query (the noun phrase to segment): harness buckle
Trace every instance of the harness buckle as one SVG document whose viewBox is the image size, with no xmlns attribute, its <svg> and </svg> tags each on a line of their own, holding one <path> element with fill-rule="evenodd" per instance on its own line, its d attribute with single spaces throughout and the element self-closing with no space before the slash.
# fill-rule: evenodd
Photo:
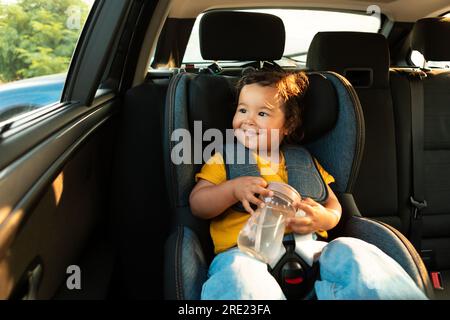
<svg viewBox="0 0 450 320">
<path fill-rule="evenodd" d="M 423 209 L 427 207 L 427 203 L 426 200 L 420 201 L 415 200 L 412 195 L 410 198 L 410 201 L 412 205 L 414 208 L 414 219 L 418 219 L 421 217 L 420 212 Z"/>
</svg>

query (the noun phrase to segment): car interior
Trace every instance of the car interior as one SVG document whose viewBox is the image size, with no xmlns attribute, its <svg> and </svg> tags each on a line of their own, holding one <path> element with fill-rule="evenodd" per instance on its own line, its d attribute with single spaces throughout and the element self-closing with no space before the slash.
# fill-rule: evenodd
<svg viewBox="0 0 450 320">
<path fill-rule="evenodd" d="M 105 1 L 99 0 L 94 3 L 72 59 L 60 104 L 38 110 L 0 123 L 0 299 L 147 299 L 198 300 L 209 264 L 214 256 L 208 221 L 193 217 L 189 207 L 189 195 L 202 164 L 175 164 L 170 160 L 175 144 L 172 134 L 175 129 L 184 129 L 194 136 L 194 121 L 202 121 L 202 130 L 230 128 L 236 105 L 236 82 L 249 69 L 305 71 L 311 81 L 306 98 L 305 137 L 302 143 L 337 180 L 331 186 L 344 209 L 340 222 L 330 233 L 330 240 L 343 236 L 351 236 L 373 243 L 399 263 L 430 299 L 450 299 L 450 150 L 450 44 L 450 4 L 446 0 L 333 1 L 327 0 L 278 2 L 259 0 L 232 2 L 216 0 Z M 307 51 L 287 56 L 287 26 L 275 13 L 281 9 L 294 11 L 344 13 L 366 17 L 377 16 L 380 25 L 373 32 L 322 27 L 307 43 Z M 81 290 L 70 289 L 68 267 L 75 265 L 81 270 Z M 201 54 L 201 61 L 187 58 L 193 44 Z M 208 141 L 191 141 L 192 149 L 204 150 Z M 413 51 L 423 56 L 419 66 L 412 58 Z M 301 42 L 303 29 L 294 31 Z"/>
</svg>

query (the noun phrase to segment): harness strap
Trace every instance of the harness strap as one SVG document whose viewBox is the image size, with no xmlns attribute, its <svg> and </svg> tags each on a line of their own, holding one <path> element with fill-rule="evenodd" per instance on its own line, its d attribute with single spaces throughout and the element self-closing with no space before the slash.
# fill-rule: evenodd
<svg viewBox="0 0 450 320">
<path fill-rule="evenodd" d="M 304 148 L 300 146 L 290 145 L 282 146 L 282 151 L 284 156 L 288 175 L 288 184 L 298 191 L 302 197 L 308 197 L 322 204 L 328 197 L 328 189 L 321 175 L 311 154 Z M 227 177 L 227 181 L 242 176 L 251 176 L 260 177 L 261 175 L 254 156 L 250 150 L 238 142 L 233 144 L 226 144 L 223 149 L 224 155 L 223 155 Z M 245 210 L 240 202 L 233 206 L 233 209 L 241 212 L 245 212 Z M 251 208 L 256 210 L 256 206 Z"/>
</svg>

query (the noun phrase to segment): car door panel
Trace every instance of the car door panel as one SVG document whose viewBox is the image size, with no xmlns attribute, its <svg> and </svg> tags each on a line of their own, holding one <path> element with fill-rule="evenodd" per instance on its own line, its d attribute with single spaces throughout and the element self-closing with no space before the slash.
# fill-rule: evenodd
<svg viewBox="0 0 450 320">
<path fill-rule="evenodd" d="M 114 0 L 97 0 L 94 4 L 72 57 L 62 95 L 61 102 L 20 115 L 0 124 L 0 299 L 42 299 L 59 298 L 58 294 L 67 289 L 68 267 L 78 264 L 84 268 L 83 257 L 96 248 L 94 238 L 107 233 L 111 211 L 111 180 L 114 175 L 111 169 L 120 121 L 116 121 L 124 102 L 119 98 L 129 87 L 123 86 L 124 63 L 130 59 L 127 51 L 130 47 L 131 40 L 136 39 L 135 23 L 140 26 L 140 35 L 148 22 L 143 16 L 151 16 L 157 1 Z M 113 265 L 114 253 L 104 260 Z M 106 279 L 105 286 L 98 291 L 106 292 L 108 284 Z M 81 274 L 82 289 L 85 285 L 82 269 Z M 109 247 L 111 243 L 99 241 Z"/>
<path fill-rule="evenodd" d="M 0 204 L 2 221 L 0 221 L 0 298 L 16 297 L 21 299 L 29 292 L 22 287 L 27 287 L 29 280 L 29 272 L 34 270 L 40 263 L 42 267 L 42 275 L 35 294 L 37 298 L 51 298 L 65 274 L 66 269 L 70 264 L 75 262 L 96 223 L 105 211 L 105 195 L 100 193 L 108 191 L 107 180 L 112 149 L 113 132 L 111 118 L 114 102 L 108 102 L 93 110 L 86 115 L 67 125 L 11 164 L 0 172 Z"/>
</svg>

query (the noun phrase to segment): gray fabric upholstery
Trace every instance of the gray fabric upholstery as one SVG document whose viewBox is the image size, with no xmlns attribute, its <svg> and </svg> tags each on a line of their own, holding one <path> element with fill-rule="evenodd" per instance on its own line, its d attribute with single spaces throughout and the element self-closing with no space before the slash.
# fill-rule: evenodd
<svg viewBox="0 0 450 320">
<path fill-rule="evenodd" d="M 304 112 L 304 118 L 303 125 L 300 129 L 299 136 L 304 135 L 302 142 L 304 144 L 314 141 L 322 137 L 326 133 L 330 131 L 335 126 L 338 116 L 338 101 L 336 91 L 334 85 L 322 74 L 310 73 L 308 76 L 310 85 L 302 101 L 305 107 Z"/>
<path fill-rule="evenodd" d="M 203 283 L 206 281 L 208 265 L 199 241 L 196 235 L 191 229 L 179 225 L 169 237 L 166 243 L 165 268 L 165 281 L 166 285 L 165 298 L 175 300 L 199 300 Z M 175 288 L 175 290 L 168 290 L 168 288 Z"/>
<path fill-rule="evenodd" d="M 171 125 L 169 132 L 171 133 L 176 129 L 186 129 L 190 128 L 191 124 L 187 111 L 188 109 L 188 101 L 186 98 L 187 94 L 188 96 L 190 75 L 186 74 L 180 74 L 173 78 L 173 84 L 176 84 L 175 91 L 171 95 L 173 88 L 169 86 L 169 99 L 174 99 L 170 102 L 174 105 L 170 115 Z M 176 193 L 172 195 L 175 197 L 174 202 L 179 206 L 188 206 L 189 192 L 187 191 L 192 189 L 195 183 L 193 179 L 192 179 L 195 173 L 195 169 L 192 163 L 194 163 L 193 152 L 191 152 L 190 164 L 171 165 L 171 169 L 175 172 L 171 172 L 172 177 L 176 179 L 176 185 L 173 186 Z M 172 145 L 171 150 L 177 142 L 171 141 L 167 141 Z M 166 161 L 172 161 L 169 157 Z"/>
<path fill-rule="evenodd" d="M 335 127 L 319 139 L 306 145 L 306 146 L 328 172 L 333 175 L 336 181 L 335 190 L 339 192 L 349 192 L 358 166 L 359 158 L 363 143 L 364 135 L 364 131 L 362 115 L 358 98 L 352 95 L 353 90 L 339 75 L 328 72 L 323 74 L 333 85 L 336 91 L 339 104 L 338 118 Z"/>
</svg>

